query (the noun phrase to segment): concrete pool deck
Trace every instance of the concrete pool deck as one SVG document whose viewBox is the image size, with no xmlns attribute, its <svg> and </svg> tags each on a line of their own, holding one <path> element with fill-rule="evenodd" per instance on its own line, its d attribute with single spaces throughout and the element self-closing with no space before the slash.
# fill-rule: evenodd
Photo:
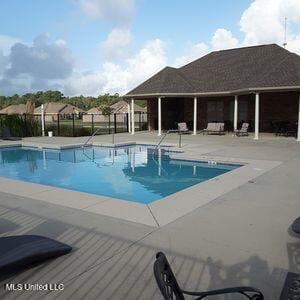
<svg viewBox="0 0 300 300">
<path fill-rule="evenodd" d="M 278 299 L 287 271 L 300 272 L 300 239 L 289 234 L 289 226 L 300 213 L 300 189 L 298 181 L 300 165 L 300 144 L 290 138 L 276 138 L 268 135 L 255 142 L 251 137 L 239 138 L 228 136 L 183 136 L 183 150 L 192 158 L 198 159 L 202 157 L 227 161 L 252 161 L 272 165 L 269 169 L 248 180 L 235 187 L 214 196 L 214 200 L 194 209 L 180 217 L 159 227 L 145 225 L 106 216 L 90 211 L 68 207 L 49 202 L 32 199 L 26 187 L 17 195 L 13 195 L 9 192 L 0 192 L 0 236 L 31 233 L 42 234 L 70 244 L 76 249 L 68 255 L 29 270 L 4 282 L 61 282 L 65 283 L 65 290 L 61 292 L 50 292 L 48 298 L 70 299 L 161 299 L 154 280 L 152 269 L 155 253 L 159 250 L 165 251 L 182 286 L 193 290 L 218 288 L 235 285 L 252 285 L 261 289 L 268 300 Z M 28 138 L 21 142 L 51 145 L 67 145 L 84 142 L 85 138 Z M 126 134 L 116 134 L 116 142 L 131 141 L 149 143 L 158 142 L 158 137 L 151 133 L 139 133 L 133 136 Z M 0 293 L 10 299 L 34 299 L 46 294 L 42 292 L 5 292 L 3 289 Z M 95 143 L 110 144 L 111 136 L 100 136 L 95 138 Z M 177 143 L 177 135 L 166 138 L 166 143 L 172 144 Z M 204 196 L 198 192 L 197 198 Z"/>
</svg>

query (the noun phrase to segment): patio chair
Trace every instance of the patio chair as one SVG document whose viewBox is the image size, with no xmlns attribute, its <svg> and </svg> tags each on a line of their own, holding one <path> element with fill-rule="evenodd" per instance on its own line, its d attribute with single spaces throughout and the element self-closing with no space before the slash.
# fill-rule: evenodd
<svg viewBox="0 0 300 300">
<path fill-rule="evenodd" d="M 249 127 L 249 123 L 243 123 L 241 127 L 241 129 L 237 130 L 235 130 L 235 132 L 236 136 L 240 137 L 241 136 L 247 136 L 249 135 L 248 131 Z"/>
<path fill-rule="evenodd" d="M 300 283 L 300 274 L 289 272 L 288 272 L 283 286 L 279 300 L 295 300 L 299 299 Z"/>
<path fill-rule="evenodd" d="M 41 236 L 35 235 L 22 235 L 18 236 L 0 237 L 0 277 L 11 273 L 20 271 L 26 268 L 37 264 L 43 262 L 48 259 L 53 258 L 69 253 L 72 249 L 72 247 L 52 239 Z"/>
<path fill-rule="evenodd" d="M 182 123 L 178 123 L 178 131 L 181 133 L 189 133 L 189 130 L 187 126 L 186 122 L 180 122 Z"/>
<path fill-rule="evenodd" d="M 245 299 L 252 300 L 263 300 L 264 298 L 262 293 L 258 289 L 251 287 L 236 287 L 203 292 L 191 292 L 183 290 L 180 288 L 174 275 L 164 253 L 160 252 L 156 254 L 156 260 L 154 264 L 154 274 L 159 288 L 165 300 L 185 300 L 184 294 L 196 297 L 195 300 L 198 299 L 198 300 L 203 299 L 209 296 L 218 295 L 231 294 L 236 293 L 245 296 Z"/>
<path fill-rule="evenodd" d="M 285 137 L 296 137 L 297 135 L 297 125 L 298 124 L 289 122 L 286 126 L 286 130 L 284 134 Z"/>
<path fill-rule="evenodd" d="M 298 217 L 298 218 L 294 220 L 293 224 L 291 226 L 292 231 L 297 234 L 300 234 L 300 217 Z"/>
<path fill-rule="evenodd" d="M 14 141 L 21 140 L 21 138 L 19 137 L 13 137 L 9 128 L 7 127 L 3 127 L 2 130 L 1 138 L 4 140 L 9 140 Z"/>
<path fill-rule="evenodd" d="M 221 135 L 225 134 L 224 127 L 224 123 L 215 122 L 215 123 L 210 122 L 210 123 L 207 124 L 207 128 L 203 130 L 203 136 L 206 132 L 206 134 L 217 134 Z"/>
</svg>

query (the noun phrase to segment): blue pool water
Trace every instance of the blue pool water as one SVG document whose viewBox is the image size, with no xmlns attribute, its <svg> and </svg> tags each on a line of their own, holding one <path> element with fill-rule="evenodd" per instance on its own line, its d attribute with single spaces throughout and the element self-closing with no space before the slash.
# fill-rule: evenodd
<svg viewBox="0 0 300 300">
<path fill-rule="evenodd" d="M 239 166 L 222 164 L 212 165 L 205 162 L 200 162 L 170 159 L 168 151 L 154 152 L 151 148 L 143 146 L 131 146 L 129 147 L 113 149 L 97 147 L 81 149 L 81 148 L 61 150 L 45 150 L 18 147 L 0 149 L 0 176 L 15 179 L 94 194 L 100 195 L 142 203 L 149 203 L 219 175 L 231 171 Z"/>
</svg>

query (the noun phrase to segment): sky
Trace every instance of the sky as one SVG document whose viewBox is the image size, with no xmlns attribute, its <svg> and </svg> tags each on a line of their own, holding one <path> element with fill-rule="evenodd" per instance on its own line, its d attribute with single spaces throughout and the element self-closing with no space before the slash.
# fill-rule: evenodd
<svg viewBox="0 0 300 300">
<path fill-rule="evenodd" d="M 106 93 L 115 93 L 124 94 L 166 66 L 179 67 L 212 51 L 263 44 L 275 43 L 282 45 L 284 41 L 285 25 L 285 16 L 287 20 L 286 38 L 288 50 L 300 54 L 300 0 L 294 0 L 132 0 L 0 0 L 0 95 L 22 94 L 42 90 L 59 90 L 69 96 L 79 95 L 96 96 Z"/>
</svg>

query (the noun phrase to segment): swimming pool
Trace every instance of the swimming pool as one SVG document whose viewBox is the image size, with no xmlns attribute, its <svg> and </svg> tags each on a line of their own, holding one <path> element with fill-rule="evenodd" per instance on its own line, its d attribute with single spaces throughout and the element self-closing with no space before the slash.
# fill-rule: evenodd
<svg viewBox="0 0 300 300">
<path fill-rule="evenodd" d="M 239 165 L 219 164 L 211 164 L 204 162 L 171 159 L 169 150 L 154 151 L 151 147 L 136 145 L 116 148 L 92 147 L 83 149 L 79 148 L 60 150 L 41 149 L 21 147 L 5 148 L 0 149 L 0 176 L 4 177 L 73 190 L 146 204 L 162 198 L 194 185 L 210 179 L 239 167 Z"/>
</svg>

